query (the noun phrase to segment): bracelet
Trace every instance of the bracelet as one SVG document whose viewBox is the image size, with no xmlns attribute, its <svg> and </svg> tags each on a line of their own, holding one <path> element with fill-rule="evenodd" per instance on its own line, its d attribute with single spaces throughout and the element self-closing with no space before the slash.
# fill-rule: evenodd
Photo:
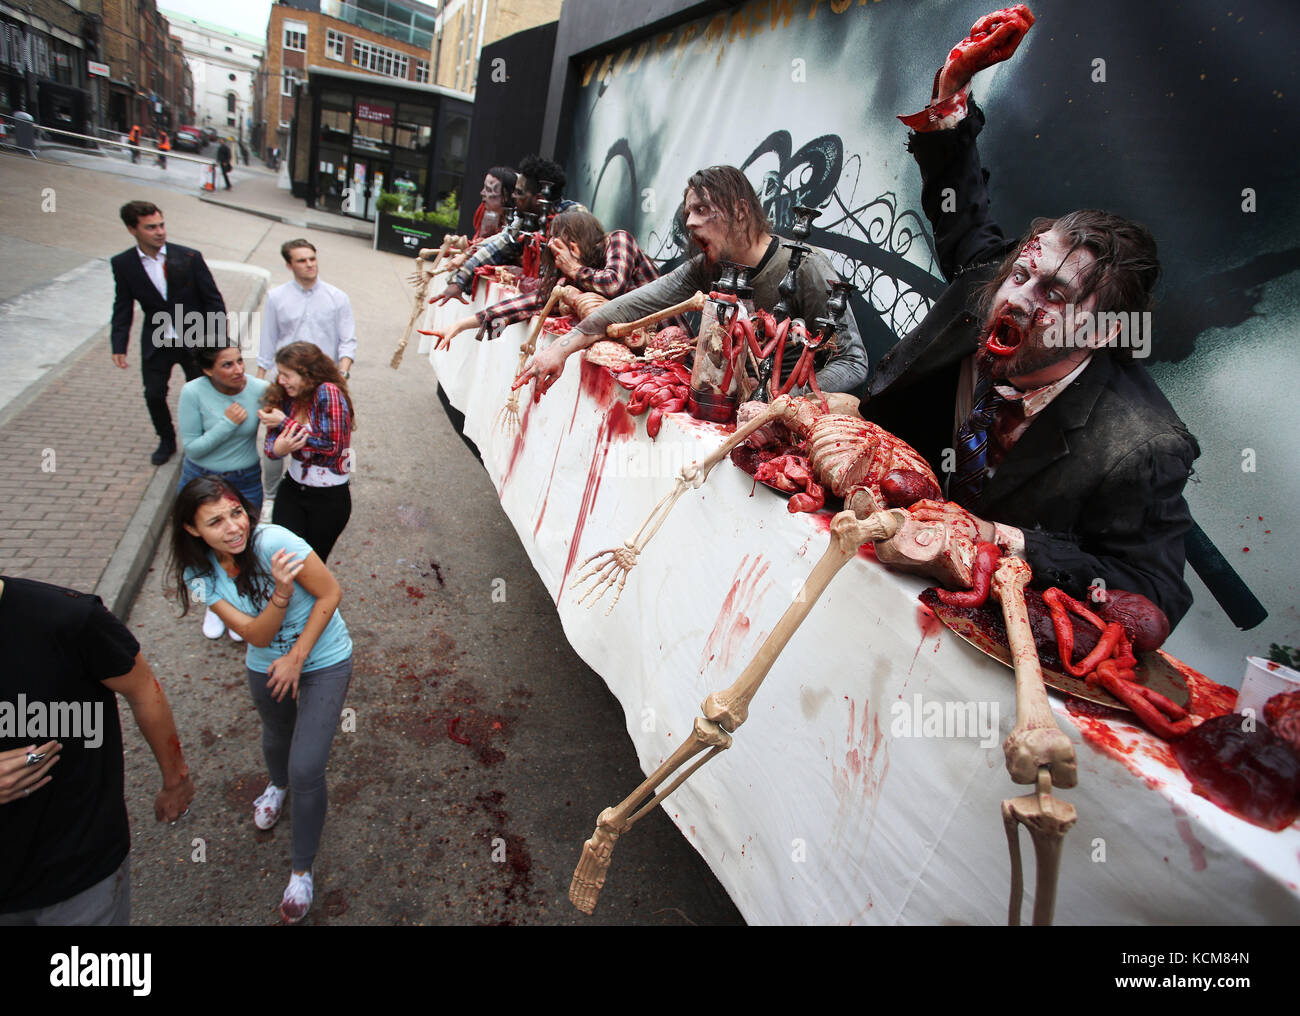
<svg viewBox="0 0 1300 1016">
<path fill-rule="evenodd" d="M 269 601 L 275 606 L 286 609 L 291 601 L 291 596 L 286 599 L 284 603 L 280 603 L 273 594 Z"/>
</svg>

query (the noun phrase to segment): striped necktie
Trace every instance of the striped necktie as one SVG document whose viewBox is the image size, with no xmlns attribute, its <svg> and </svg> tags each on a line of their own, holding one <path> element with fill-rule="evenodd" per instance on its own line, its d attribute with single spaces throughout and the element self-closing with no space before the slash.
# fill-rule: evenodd
<svg viewBox="0 0 1300 1016">
<path fill-rule="evenodd" d="M 990 434 L 999 409 L 1008 401 L 997 391 L 990 377 L 981 376 L 975 392 L 975 403 L 968 417 L 958 429 L 956 443 L 956 467 L 949 480 L 949 499 L 969 509 L 976 503 L 987 478 L 988 456 Z"/>
</svg>

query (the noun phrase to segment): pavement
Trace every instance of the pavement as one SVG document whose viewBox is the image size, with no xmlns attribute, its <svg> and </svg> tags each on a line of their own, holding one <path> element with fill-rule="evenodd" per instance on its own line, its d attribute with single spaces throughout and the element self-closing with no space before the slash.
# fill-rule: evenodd
<svg viewBox="0 0 1300 1016">
<path fill-rule="evenodd" d="M 132 243 L 115 212 L 127 199 L 151 199 L 165 212 L 169 240 L 202 250 L 230 309 L 257 308 L 267 286 L 289 281 L 279 244 L 304 234 L 318 245 L 322 278 L 343 286 L 353 300 L 360 352 L 350 387 L 357 409 L 353 515 L 328 564 L 344 591 L 342 610 L 356 645 L 353 681 L 329 765 L 330 811 L 316 868 L 317 901 L 308 924 L 735 924 L 742 919 L 701 859 L 659 809 L 623 840 L 594 918 L 581 917 L 566 900 L 569 877 L 600 810 L 627 795 L 644 778 L 626 733 L 627 716 L 600 679 L 575 656 L 487 478 L 439 409 L 433 370 L 410 349 L 400 371 L 386 366 L 410 314 L 406 259 L 370 250 L 368 224 L 306 211 L 265 169 L 237 167 L 232 191 L 206 197 L 171 159 L 167 169 L 79 152 L 42 150 L 40 159 L 0 152 L 0 442 L 0 572 L 96 591 L 130 626 L 168 695 L 199 794 L 189 816 L 173 826 L 153 822 L 158 770 L 128 711 L 122 709 L 132 834 L 132 923 L 160 925 L 272 925 L 289 866 L 289 821 L 266 833 L 252 827 L 251 806 L 267 780 L 243 667 L 243 646 L 202 637 L 197 615 L 181 617 L 168 591 L 164 522 L 179 468 L 179 456 L 160 469 L 148 464 L 155 441 L 142 397 L 134 336 L 126 372 L 111 366 L 107 334 L 113 287 L 107 259 Z M 171 387 L 173 410 L 183 375 L 175 371 Z"/>
</svg>

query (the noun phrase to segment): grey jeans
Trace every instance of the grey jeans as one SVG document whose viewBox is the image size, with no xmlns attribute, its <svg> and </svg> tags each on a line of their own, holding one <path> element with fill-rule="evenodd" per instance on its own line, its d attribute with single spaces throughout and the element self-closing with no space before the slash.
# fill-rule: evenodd
<svg viewBox="0 0 1300 1016">
<path fill-rule="evenodd" d="M 130 853 L 112 875 L 87 889 L 63 901 L 37 909 L 0 914 L 0 926 L 128 926 L 130 909 Z"/>
<path fill-rule="evenodd" d="M 352 660 L 351 656 L 340 663 L 300 674 L 297 701 L 287 694 L 281 702 L 274 701 L 267 687 L 267 674 L 247 669 L 249 688 L 262 722 L 262 748 L 272 783 L 281 788 L 289 786 L 292 797 L 292 864 L 295 871 L 310 870 L 319 845 L 327 808 L 325 768 L 352 672 Z"/>
</svg>

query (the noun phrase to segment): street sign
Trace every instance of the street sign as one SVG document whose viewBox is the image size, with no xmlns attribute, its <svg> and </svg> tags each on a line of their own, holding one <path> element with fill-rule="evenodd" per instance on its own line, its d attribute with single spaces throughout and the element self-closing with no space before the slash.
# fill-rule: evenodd
<svg viewBox="0 0 1300 1016">
<path fill-rule="evenodd" d="M 87 60 L 87 73 L 92 76 L 111 77 L 110 69 L 109 65 Z"/>
</svg>

